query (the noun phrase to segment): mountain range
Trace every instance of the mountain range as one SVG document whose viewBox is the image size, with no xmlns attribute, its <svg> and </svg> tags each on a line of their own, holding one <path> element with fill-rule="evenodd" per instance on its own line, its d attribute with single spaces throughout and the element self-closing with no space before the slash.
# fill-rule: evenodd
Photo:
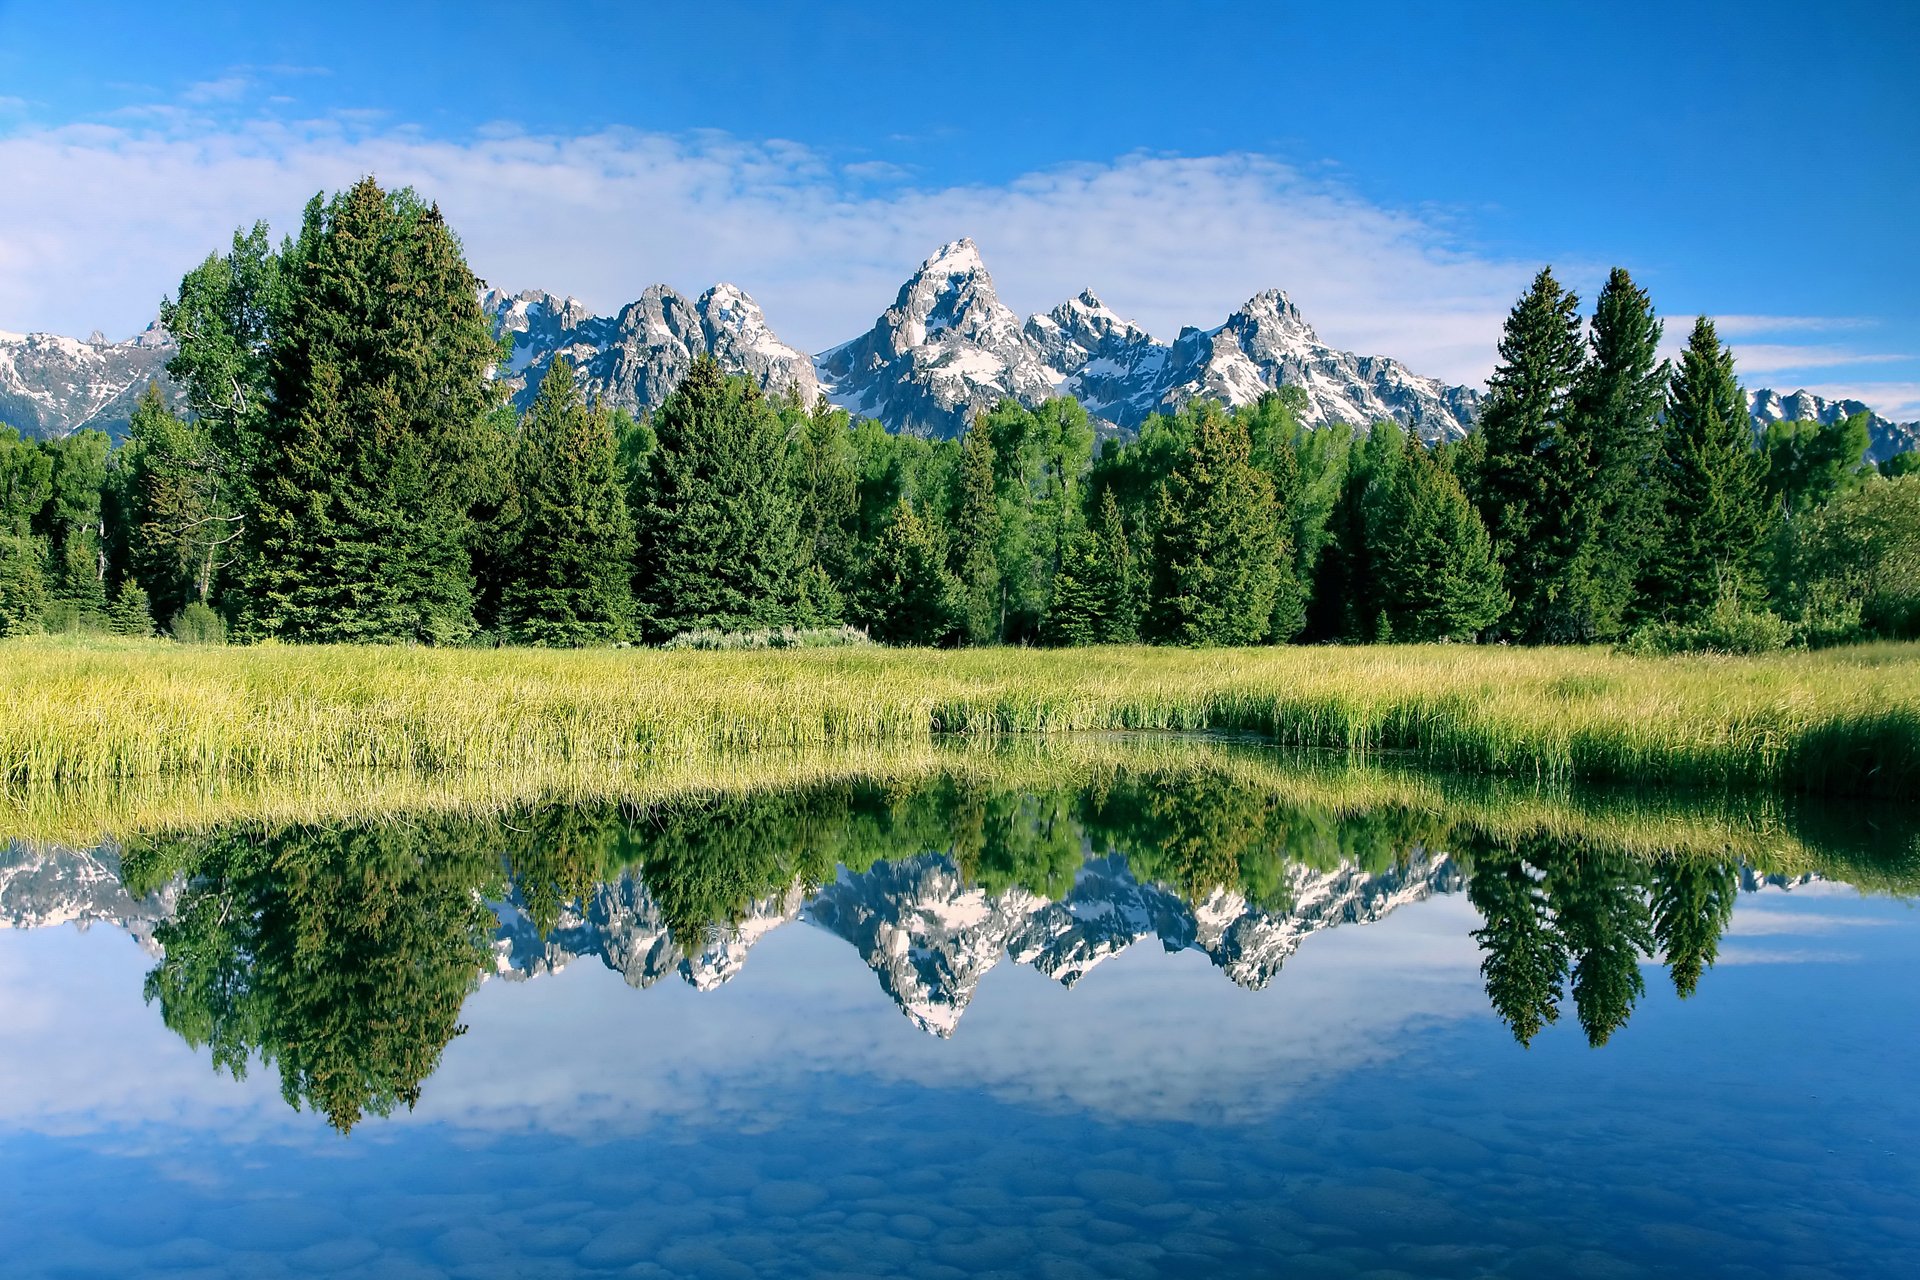
<svg viewBox="0 0 1920 1280">
<path fill-rule="evenodd" d="M 828 400 L 895 430 L 950 438 L 1004 397 L 1030 404 L 1058 394 L 1076 397 L 1108 434 L 1127 434 L 1151 416 L 1203 398 L 1241 406 L 1282 385 L 1301 389 L 1309 426 L 1393 419 L 1430 440 L 1459 438 L 1475 421 L 1484 393 L 1414 373 L 1390 357 L 1345 352 L 1323 342 L 1284 291 L 1259 292 L 1214 328 L 1185 327 L 1170 345 L 1113 311 L 1091 290 L 1023 320 L 1001 302 L 976 244 L 965 238 L 944 245 L 913 273 L 867 332 L 812 356 L 780 340 L 758 303 L 736 286 L 721 283 L 692 299 L 663 284 L 650 287 L 613 317 L 598 315 L 577 300 L 540 291 L 486 291 L 480 304 L 498 334 L 512 337 L 512 358 L 500 373 L 524 408 L 556 356 L 572 360 L 589 395 L 638 415 L 659 406 L 696 358 L 711 353 L 729 372 L 750 376 L 772 394 Z M 34 436 L 56 437 L 87 426 L 122 433 L 134 402 L 150 381 L 164 382 L 172 340 L 156 323 L 128 342 L 0 333 L 0 419 Z M 1756 430 L 1785 417 L 1831 421 L 1869 409 L 1859 402 L 1761 388 L 1749 394 Z M 1870 458 L 1877 460 L 1920 446 L 1920 424 L 1870 416 Z"/>
</svg>

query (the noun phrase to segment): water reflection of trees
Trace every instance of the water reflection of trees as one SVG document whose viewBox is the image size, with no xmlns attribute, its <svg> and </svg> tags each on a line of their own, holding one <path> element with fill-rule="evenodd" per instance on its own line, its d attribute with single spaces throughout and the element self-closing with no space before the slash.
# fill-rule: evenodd
<svg viewBox="0 0 1920 1280">
<path fill-rule="evenodd" d="M 413 1103 L 459 1025 L 460 1008 L 488 965 L 497 920 L 488 902 L 511 894 L 543 937 L 623 873 L 638 877 L 684 953 L 741 921 L 757 902 L 870 869 L 876 861 L 940 854 L 989 895 L 1019 887 L 1046 898 L 1064 897 L 1088 854 L 1124 857 L 1136 881 L 1163 885 L 1193 904 L 1227 891 L 1268 912 L 1288 912 L 1303 874 L 1347 867 L 1375 874 L 1447 852 L 1467 866 L 1488 999 L 1523 1046 L 1556 1021 L 1568 997 L 1590 1043 L 1605 1044 L 1643 996 L 1642 958 L 1658 957 L 1683 998 L 1712 966 L 1741 881 L 1733 858 L 1643 856 L 1593 834 L 1499 825 L 1483 805 L 1466 817 L 1433 805 L 1317 803 L 1220 769 L 1116 770 L 1053 789 L 948 775 L 913 788 L 855 781 L 760 793 L 703 795 L 648 808 L 555 808 L 492 818 L 445 816 L 337 827 L 240 827 L 191 838 L 145 841 L 126 851 L 126 878 L 138 894 L 178 880 L 177 909 L 155 933 L 166 954 L 145 985 L 168 1026 L 238 1077 L 255 1061 L 276 1068 L 288 1103 L 321 1111 L 338 1130 Z"/>
</svg>

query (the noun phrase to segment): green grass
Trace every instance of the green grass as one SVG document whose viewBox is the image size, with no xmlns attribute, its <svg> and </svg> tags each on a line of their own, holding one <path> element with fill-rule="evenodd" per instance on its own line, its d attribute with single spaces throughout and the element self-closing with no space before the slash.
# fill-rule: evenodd
<svg viewBox="0 0 1920 1280">
<path fill-rule="evenodd" d="M 1113 730 L 1235 731 L 1365 759 L 1393 751 L 1429 769 L 1552 780 L 1606 780 L 1920 798 L 1920 645 L 1889 645 L 1754 657 L 1631 657 L 1604 650 L 1418 646 L 1187 651 L 1136 648 L 925 651 L 856 648 L 743 652 L 440 650 L 415 648 L 189 647 L 160 642 L 37 639 L 0 642 L 0 776 L 15 784 L 81 783 L 166 775 L 221 780 L 393 770 L 465 773 L 659 769 L 728 752 L 927 744 L 941 737 Z"/>
</svg>

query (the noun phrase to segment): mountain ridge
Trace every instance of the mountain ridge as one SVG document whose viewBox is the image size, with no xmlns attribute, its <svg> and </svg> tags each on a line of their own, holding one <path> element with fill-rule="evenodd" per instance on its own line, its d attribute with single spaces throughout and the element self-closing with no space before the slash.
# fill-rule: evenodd
<svg viewBox="0 0 1920 1280">
<path fill-rule="evenodd" d="M 1457 439 L 1473 427 L 1484 396 L 1480 390 L 1416 374 L 1392 357 L 1345 352 L 1324 343 L 1283 289 L 1263 289 L 1212 329 L 1188 326 L 1169 344 L 1112 310 L 1090 287 L 1048 311 L 1020 318 L 1001 301 L 976 242 L 962 236 L 923 260 L 867 331 L 812 356 L 781 340 L 752 296 L 734 284 L 718 283 L 693 299 L 667 285 L 653 285 L 613 316 L 599 315 L 576 299 L 536 290 L 486 290 L 480 304 L 497 335 L 512 338 L 512 358 L 499 374 L 524 410 L 554 358 L 571 359 L 588 395 L 638 415 L 658 407 L 697 357 L 712 354 L 728 372 L 751 377 L 771 394 L 829 401 L 892 430 L 951 438 L 1004 397 L 1029 405 L 1058 394 L 1076 398 L 1107 434 L 1127 435 L 1155 412 L 1172 412 L 1199 398 L 1241 407 L 1282 386 L 1298 388 L 1304 397 L 1302 419 L 1309 427 L 1392 419 L 1429 440 Z M 177 409 L 184 399 L 164 375 L 173 340 L 157 322 L 126 342 L 0 332 L 0 421 L 50 439 L 90 426 L 122 436 L 133 406 L 150 381 L 159 383 Z M 1920 446 L 1920 422 L 1892 422 L 1857 401 L 1759 387 L 1747 394 L 1756 431 L 1784 418 L 1834 419 L 1868 411 L 1873 462 Z"/>
</svg>

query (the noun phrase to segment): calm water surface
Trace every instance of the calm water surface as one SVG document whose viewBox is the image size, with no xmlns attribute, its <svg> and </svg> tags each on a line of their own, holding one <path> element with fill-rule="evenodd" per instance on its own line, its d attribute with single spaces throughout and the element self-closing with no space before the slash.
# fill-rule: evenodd
<svg viewBox="0 0 1920 1280">
<path fill-rule="evenodd" d="M 1543 830 L 1413 805 L 1317 805 L 1221 769 L 1121 771 L 1065 785 L 845 784 L 636 810 L 611 807 L 295 828 L 254 825 L 84 849 L 0 845 L 0 1273 L 10 1276 L 1883 1276 L 1920 1275 L 1919 922 L 1909 904 L 1913 832 L 1902 814 L 1759 823 L 1830 858 L 1784 870 L 1753 857 L 1648 859 L 1577 826 Z M 1635 828 L 1685 827 L 1684 805 Z"/>
</svg>

